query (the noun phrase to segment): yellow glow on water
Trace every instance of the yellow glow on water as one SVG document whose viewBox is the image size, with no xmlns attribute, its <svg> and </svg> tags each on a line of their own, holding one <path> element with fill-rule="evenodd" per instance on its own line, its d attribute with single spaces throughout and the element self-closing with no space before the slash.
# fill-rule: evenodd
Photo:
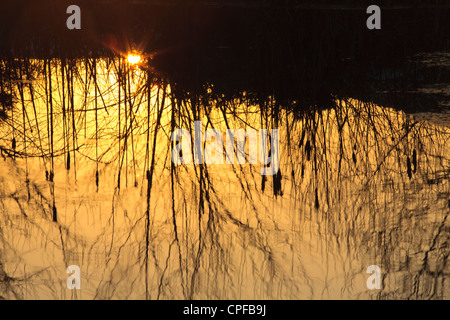
<svg viewBox="0 0 450 320">
<path fill-rule="evenodd" d="M 141 60 L 141 56 L 137 54 L 129 54 L 127 58 L 128 62 L 132 65 L 139 63 Z"/>
</svg>

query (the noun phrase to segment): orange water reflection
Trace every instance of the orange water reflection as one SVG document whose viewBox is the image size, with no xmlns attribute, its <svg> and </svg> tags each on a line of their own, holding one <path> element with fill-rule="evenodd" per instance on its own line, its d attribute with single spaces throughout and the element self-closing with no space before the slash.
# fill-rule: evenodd
<svg viewBox="0 0 450 320">
<path fill-rule="evenodd" d="M 7 298 L 193 299 L 446 298 L 450 298 L 448 255 L 449 223 L 450 128 L 408 116 L 402 112 L 351 99 L 337 102 L 338 108 L 307 112 L 300 116 L 282 109 L 275 115 L 247 98 L 223 99 L 209 88 L 201 103 L 177 97 L 168 84 L 148 80 L 151 73 L 139 68 L 130 68 L 116 60 L 85 60 L 63 66 L 60 61 L 33 61 L 33 83 L 13 82 L 17 99 L 14 109 L 0 127 L 0 145 L 11 154 L 11 140 L 16 140 L 15 156 L 0 159 L 0 274 L 9 276 L 0 285 L 0 296 Z M 170 157 L 170 135 L 174 128 L 193 129 L 193 120 L 201 120 L 204 128 L 215 128 L 224 131 L 228 128 L 280 128 L 280 176 L 262 178 L 259 165 L 193 165 L 173 166 Z M 366 286 L 366 268 L 374 263 L 383 270 L 382 290 L 369 291 Z M 66 289 L 66 266 L 79 264 L 82 274 L 82 290 L 77 292 Z M 48 180 L 48 172 L 54 172 L 53 182 Z M 57 220 L 53 221 L 53 208 L 57 209 Z"/>
</svg>

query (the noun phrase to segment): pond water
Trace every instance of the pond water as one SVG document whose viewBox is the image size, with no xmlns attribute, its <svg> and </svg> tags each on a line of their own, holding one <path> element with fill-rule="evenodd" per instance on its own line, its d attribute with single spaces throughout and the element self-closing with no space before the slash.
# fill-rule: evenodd
<svg viewBox="0 0 450 320">
<path fill-rule="evenodd" d="M 298 110 L 279 105 L 273 96 L 261 101 L 246 92 L 234 97 L 225 97 L 210 84 L 201 95 L 178 92 L 175 86 L 154 77 L 146 61 L 132 66 L 124 59 L 108 58 L 86 60 L 15 60 L 2 62 L 2 90 L 14 97 L 0 122 L 0 296 L 6 299 L 390 299 L 449 299 L 450 173 L 450 122 L 447 112 L 408 114 L 399 110 L 354 99 L 336 99 L 335 107 Z M 261 176 L 262 164 L 231 164 L 174 165 L 171 160 L 171 132 L 182 127 L 193 134 L 195 120 L 201 121 L 203 129 L 279 129 L 280 172 L 273 176 Z M 81 290 L 68 290 L 66 268 L 75 264 L 81 269 Z M 381 290 L 369 290 L 367 267 L 377 265 L 381 270 Z"/>
</svg>

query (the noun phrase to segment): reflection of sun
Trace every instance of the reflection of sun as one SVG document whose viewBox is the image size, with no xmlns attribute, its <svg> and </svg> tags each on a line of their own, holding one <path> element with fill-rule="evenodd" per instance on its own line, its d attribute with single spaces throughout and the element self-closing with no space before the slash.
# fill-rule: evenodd
<svg viewBox="0 0 450 320">
<path fill-rule="evenodd" d="M 141 56 L 137 54 L 136 54 L 132 53 L 134 54 L 129 54 L 127 58 L 128 62 L 132 65 L 139 63 L 141 60 Z"/>
</svg>

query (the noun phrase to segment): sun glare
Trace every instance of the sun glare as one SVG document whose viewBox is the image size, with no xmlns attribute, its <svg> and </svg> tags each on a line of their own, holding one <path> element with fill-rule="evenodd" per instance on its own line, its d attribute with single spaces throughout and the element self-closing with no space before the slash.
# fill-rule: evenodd
<svg viewBox="0 0 450 320">
<path fill-rule="evenodd" d="M 129 54 L 127 58 L 128 62 L 132 65 L 139 63 L 141 60 L 141 56 L 137 54 Z"/>
</svg>

